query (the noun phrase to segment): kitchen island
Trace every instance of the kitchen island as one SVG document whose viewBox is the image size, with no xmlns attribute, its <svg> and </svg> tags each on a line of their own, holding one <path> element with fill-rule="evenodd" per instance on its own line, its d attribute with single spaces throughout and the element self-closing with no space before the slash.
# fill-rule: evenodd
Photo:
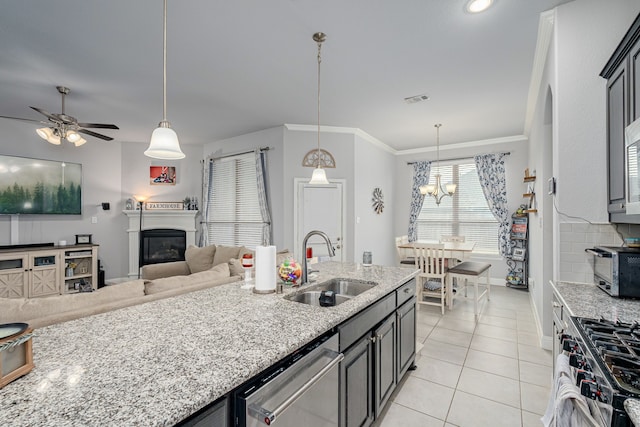
<svg viewBox="0 0 640 427">
<path fill-rule="evenodd" d="M 0 425 L 23 426 L 91 426 L 106 425 L 169 426 L 177 423 L 223 396 L 294 351 L 353 316 L 413 278 L 417 272 L 413 268 L 362 266 L 358 264 L 327 262 L 318 265 L 318 282 L 337 277 L 378 282 L 376 287 L 334 307 L 317 307 L 286 300 L 281 293 L 262 295 L 240 288 L 241 283 L 237 282 L 34 330 L 33 347 L 35 370 L 0 390 Z M 297 290 L 285 287 L 285 294 Z"/>
</svg>

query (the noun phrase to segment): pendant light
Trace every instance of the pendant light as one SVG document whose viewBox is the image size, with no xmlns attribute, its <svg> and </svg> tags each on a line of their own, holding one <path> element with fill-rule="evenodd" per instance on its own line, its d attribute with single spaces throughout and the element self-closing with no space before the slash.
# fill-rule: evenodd
<svg viewBox="0 0 640 427">
<path fill-rule="evenodd" d="M 318 67 L 317 103 L 317 149 L 318 151 L 316 168 L 314 170 L 309 184 L 316 185 L 327 185 L 330 183 L 327 179 L 325 171 L 322 167 L 321 162 L 320 139 L 320 78 L 321 56 L 321 48 L 322 44 L 326 39 L 326 34 L 320 32 L 313 34 L 313 39 L 317 44 L 318 49 L 317 58 Z"/>
<path fill-rule="evenodd" d="M 153 131 L 149 147 L 144 153 L 146 156 L 158 159 L 163 159 L 167 160 L 180 159 L 184 158 L 185 154 L 181 151 L 178 138 L 176 132 L 172 129 L 170 124 L 167 119 L 166 108 L 166 69 L 167 47 L 166 37 L 167 19 L 167 0 L 164 0 L 163 29 L 163 119 L 159 124 L 157 128 Z"/>
<path fill-rule="evenodd" d="M 428 195 L 434 197 L 437 205 L 439 205 L 441 201 L 444 196 L 453 196 L 456 190 L 457 185 L 454 183 L 447 183 L 443 189 L 441 179 L 439 157 L 439 130 L 442 125 L 440 124 L 435 124 L 434 126 L 437 132 L 437 172 L 435 176 L 435 184 L 429 184 L 420 186 L 420 193 L 424 195 Z"/>
</svg>

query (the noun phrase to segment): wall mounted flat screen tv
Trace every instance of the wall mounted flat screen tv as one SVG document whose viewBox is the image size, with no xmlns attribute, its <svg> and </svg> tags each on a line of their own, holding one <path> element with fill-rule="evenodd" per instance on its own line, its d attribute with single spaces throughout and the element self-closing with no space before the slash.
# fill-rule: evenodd
<svg viewBox="0 0 640 427">
<path fill-rule="evenodd" d="M 77 215 L 81 214 L 82 200 L 82 164 L 0 155 L 0 214 L 52 214 Z"/>
</svg>

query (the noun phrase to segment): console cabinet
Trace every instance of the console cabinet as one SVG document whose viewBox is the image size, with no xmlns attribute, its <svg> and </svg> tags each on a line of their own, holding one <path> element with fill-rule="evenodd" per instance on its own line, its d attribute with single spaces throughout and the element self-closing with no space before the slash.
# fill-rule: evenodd
<svg viewBox="0 0 640 427">
<path fill-rule="evenodd" d="M 97 289 L 97 245 L 76 245 L 61 247 L 42 247 L 7 249 L 0 250 L 0 298 L 31 298 L 68 293 L 78 292 L 82 280 L 91 285 L 92 289 Z"/>
</svg>

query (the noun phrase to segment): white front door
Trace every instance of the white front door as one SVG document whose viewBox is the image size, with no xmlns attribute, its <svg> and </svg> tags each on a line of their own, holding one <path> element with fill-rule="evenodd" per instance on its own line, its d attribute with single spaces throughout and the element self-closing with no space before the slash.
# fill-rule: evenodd
<svg viewBox="0 0 640 427">
<path fill-rule="evenodd" d="M 303 241 L 308 232 L 315 230 L 322 231 L 328 235 L 335 249 L 336 254 L 331 260 L 344 261 L 345 250 L 344 244 L 346 205 L 344 198 L 344 180 L 336 180 L 327 185 L 308 185 L 308 179 L 296 178 L 294 182 L 296 187 L 296 199 L 294 204 L 296 224 L 295 247 L 295 255 L 298 260 L 305 254 L 301 254 Z M 307 247 L 311 247 L 314 257 L 328 256 L 328 251 L 324 238 L 313 236 L 309 239 Z"/>
</svg>

